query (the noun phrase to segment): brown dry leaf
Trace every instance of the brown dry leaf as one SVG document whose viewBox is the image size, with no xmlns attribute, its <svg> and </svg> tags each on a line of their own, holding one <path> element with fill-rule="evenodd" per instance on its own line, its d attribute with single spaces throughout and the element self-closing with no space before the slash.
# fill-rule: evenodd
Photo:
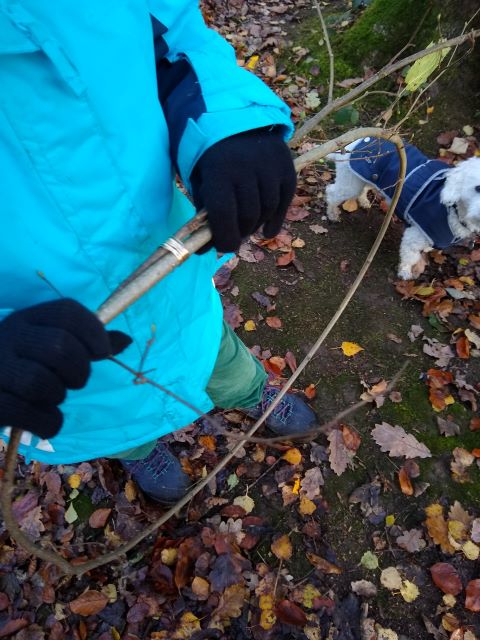
<svg viewBox="0 0 480 640">
<path fill-rule="evenodd" d="M 345 445 L 349 450 L 355 453 L 358 449 L 361 443 L 361 439 L 358 433 L 352 429 L 347 425 L 341 423 L 340 427 Z"/>
<path fill-rule="evenodd" d="M 280 267 L 287 266 L 292 263 L 296 256 L 295 255 L 295 250 L 291 250 L 276 258 L 276 265 Z"/>
<path fill-rule="evenodd" d="M 352 460 L 355 454 L 356 453 L 346 447 L 342 431 L 339 429 L 334 429 L 328 434 L 327 438 L 329 442 L 329 461 L 332 469 L 337 475 L 341 475 L 346 470 L 347 466 L 353 466 Z"/>
<path fill-rule="evenodd" d="M 444 553 L 453 554 L 455 550 L 448 538 L 448 526 L 446 521 L 443 516 L 443 508 L 439 503 L 434 503 L 425 508 L 427 516 L 425 524 L 430 536 L 435 543 L 441 546 L 441 548 Z"/>
<path fill-rule="evenodd" d="M 101 508 L 96 510 L 89 516 L 89 523 L 90 527 L 95 528 L 101 528 L 105 526 L 111 513 L 112 509 L 110 508 Z"/>
<path fill-rule="evenodd" d="M 442 590 L 445 594 L 458 595 L 463 589 L 462 583 L 459 575 L 456 569 L 451 565 L 449 563 L 439 562 L 430 567 L 432 579 L 436 586 Z"/>
<path fill-rule="evenodd" d="M 396 540 L 397 545 L 402 548 L 411 553 L 417 552 L 425 548 L 426 544 L 425 540 L 423 538 L 423 532 L 418 529 L 413 529 L 404 532 L 401 536 L 399 536 Z"/>
<path fill-rule="evenodd" d="M 437 415 L 437 423 L 440 434 L 444 435 L 446 437 L 452 437 L 458 435 L 460 432 L 460 426 L 451 420 L 451 416 L 447 416 L 447 419 L 444 419 Z"/>
<path fill-rule="evenodd" d="M 452 473 L 452 477 L 456 482 L 463 483 L 471 482 L 471 479 L 468 474 L 467 469 L 473 464 L 475 457 L 465 449 L 457 446 L 452 452 L 453 458 L 450 465 Z"/>
<path fill-rule="evenodd" d="M 291 557 L 293 549 L 289 538 L 286 534 L 281 536 L 274 541 L 271 546 L 271 551 L 278 559 L 283 560 L 289 560 Z"/>
<path fill-rule="evenodd" d="M 305 395 L 308 399 L 312 399 L 315 398 L 316 394 L 316 388 L 314 384 L 310 384 L 304 389 L 304 393 Z"/>
<path fill-rule="evenodd" d="M 412 434 L 406 433 L 404 429 L 397 425 L 394 427 L 383 421 L 382 424 L 376 424 L 372 432 L 372 436 L 383 452 L 388 452 L 390 456 L 403 456 L 407 458 L 414 458 L 418 457 L 423 458 L 431 457 L 431 452 L 424 444 L 419 442 Z"/>
<path fill-rule="evenodd" d="M 210 586 L 209 582 L 205 579 L 199 576 L 195 576 L 192 582 L 191 586 L 192 592 L 196 595 L 198 599 L 202 600 L 206 600 L 210 593 Z"/>
<path fill-rule="evenodd" d="M 468 359 L 470 356 L 470 345 L 469 341 L 465 336 L 461 336 L 456 342 L 456 349 L 458 357 L 462 359 Z"/>
<path fill-rule="evenodd" d="M 317 505 L 313 501 L 306 497 L 303 494 L 300 498 L 299 513 L 302 515 L 311 515 L 317 509 Z"/>
<path fill-rule="evenodd" d="M 466 530 L 469 530 L 472 523 L 474 519 L 463 507 L 459 501 L 455 501 L 452 507 L 450 507 L 448 514 L 449 519 L 457 521 L 463 523 Z"/>
<path fill-rule="evenodd" d="M 480 612 L 480 579 L 476 579 L 469 582 L 466 587 L 466 595 L 465 608 L 471 611 L 476 612 Z"/>
<path fill-rule="evenodd" d="M 126 497 L 129 502 L 133 502 L 136 499 L 137 495 L 137 490 L 136 485 L 134 481 L 130 479 L 126 482 L 124 490 L 125 492 Z"/>
<path fill-rule="evenodd" d="M 403 465 L 399 470 L 398 475 L 399 483 L 401 490 L 404 495 L 410 496 L 414 494 L 414 489 L 407 471 Z"/>
<path fill-rule="evenodd" d="M 320 494 L 320 487 L 324 485 L 324 479 L 321 470 L 317 465 L 306 472 L 301 482 L 301 488 L 307 498 L 311 500 Z"/>
<path fill-rule="evenodd" d="M 195 632 L 201 629 L 200 619 L 196 615 L 189 611 L 185 611 L 181 616 L 179 621 L 179 625 L 171 637 L 170 635 L 171 640 L 189 640 Z M 165 640 L 169 637 L 168 636 L 164 636 Z M 160 639 L 163 640 L 163 637 Z"/>
<path fill-rule="evenodd" d="M 215 451 L 216 449 L 216 440 L 214 436 L 210 435 L 201 435 L 198 439 L 199 445 L 209 451 Z"/>
<path fill-rule="evenodd" d="M 211 620 L 209 624 L 209 628 L 216 628 L 223 631 L 227 625 L 228 627 L 232 618 L 237 618 L 241 615 L 245 600 L 245 588 L 243 584 L 234 584 L 227 587 L 223 593 L 221 594 L 219 603 L 216 609 L 213 611 Z"/>
<path fill-rule="evenodd" d="M 285 216 L 286 220 L 291 221 L 300 221 L 311 215 L 311 211 L 309 211 L 301 207 L 297 206 L 290 206 Z"/>
<path fill-rule="evenodd" d="M 357 211 L 359 207 L 357 200 L 358 199 L 352 198 L 347 200 L 342 204 L 342 206 L 343 210 L 348 212 L 351 213 Z"/>
<path fill-rule="evenodd" d="M 280 318 L 276 316 L 271 316 L 273 317 L 266 317 L 265 321 L 267 325 L 271 328 L 276 329 L 280 329 L 282 326 L 282 322 Z"/>
<path fill-rule="evenodd" d="M 69 603 L 69 607 L 72 613 L 83 616 L 88 616 L 97 614 L 105 608 L 109 601 L 108 597 L 99 591 L 92 590 L 88 590 Z"/>
<path fill-rule="evenodd" d="M 275 612 L 277 619 L 281 622 L 299 627 L 303 627 L 307 622 L 306 614 L 296 604 L 285 599 L 278 603 L 275 608 Z"/>
<path fill-rule="evenodd" d="M 315 568 L 320 571 L 327 574 L 341 574 L 343 571 L 343 569 L 319 556 L 311 552 L 307 552 L 306 557 Z"/>
</svg>

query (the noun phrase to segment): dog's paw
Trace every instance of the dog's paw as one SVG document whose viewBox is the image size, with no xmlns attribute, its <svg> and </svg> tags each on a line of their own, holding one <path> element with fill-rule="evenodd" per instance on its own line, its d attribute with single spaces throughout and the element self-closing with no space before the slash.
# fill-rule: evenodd
<svg viewBox="0 0 480 640">
<path fill-rule="evenodd" d="M 401 265 L 398 270 L 398 277 L 403 280 L 410 280 L 414 279 L 414 276 L 410 267 L 403 266 Z"/>
</svg>

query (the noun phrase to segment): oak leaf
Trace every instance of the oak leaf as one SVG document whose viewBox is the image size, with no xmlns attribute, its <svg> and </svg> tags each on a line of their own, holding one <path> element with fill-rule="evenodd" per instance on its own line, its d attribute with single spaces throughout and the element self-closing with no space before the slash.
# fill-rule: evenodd
<svg viewBox="0 0 480 640">
<path fill-rule="evenodd" d="M 413 458 L 417 457 L 424 458 L 431 457 L 431 452 L 424 444 L 419 442 L 413 435 L 408 433 L 401 427 L 397 425 L 393 427 L 387 423 L 383 422 L 382 424 L 376 424 L 372 432 L 372 436 L 383 452 L 388 452 L 390 456 L 403 456 L 407 458 Z"/>
<path fill-rule="evenodd" d="M 353 466 L 352 460 L 355 454 L 355 451 L 353 451 L 346 446 L 343 434 L 340 429 L 334 429 L 328 434 L 327 438 L 329 442 L 329 461 L 332 469 L 337 475 L 341 475 L 346 470 L 347 466 Z"/>
<path fill-rule="evenodd" d="M 422 531 L 418 529 L 411 529 L 411 530 L 404 532 L 403 535 L 399 536 L 396 540 L 397 545 L 402 548 L 411 553 L 417 552 L 426 547 L 426 543 L 423 537 Z"/>
<path fill-rule="evenodd" d="M 225 591 L 221 594 L 219 603 L 217 607 L 213 612 L 211 620 L 209 624 L 209 628 L 217 628 L 222 630 L 229 625 L 232 618 L 237 618 L 241 615 L 245 600 L 245 588 L 243 584 L 233 584 L 225 589 Z"/>
<path fill-rule="evenodd" d="M 448 526 L 446 521 L 443 516 L 443 508 L 439 503 L 434 503 L 426 507 L 427 518 L 425 523 L 428 533 L 434 542 L 439 545 L 444 553 L 453 554 L 455 550 L 448 538 Z"/>
</svg>

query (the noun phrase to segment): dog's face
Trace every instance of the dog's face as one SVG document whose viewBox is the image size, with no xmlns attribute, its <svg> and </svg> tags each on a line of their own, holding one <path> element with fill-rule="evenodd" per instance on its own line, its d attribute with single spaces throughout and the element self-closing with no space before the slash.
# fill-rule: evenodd
<svg viewBox="0 0 480 640">
<path fill-rule="evenodd" d="M 441 202 L 446 206 L 451 206 L 456 205 L 459 217 L 462 223 L 475 232 L 480 231 L 480 157 L 475 157 L 464 161 L 452 169 L 448 171 L 445 183 L 441 193 Z"/>
</svg>

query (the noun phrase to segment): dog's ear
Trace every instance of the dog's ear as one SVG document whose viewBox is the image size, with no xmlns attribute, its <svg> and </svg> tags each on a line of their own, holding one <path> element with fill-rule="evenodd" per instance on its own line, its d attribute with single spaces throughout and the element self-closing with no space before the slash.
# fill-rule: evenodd
<svg viewBox="0 0 480 640">
<path fill-rule="evenodd" d="M 460 166 L 456 166 L 447 172 L 447 175 L 444 186 L 441 192 L 440 199 L 445 206 L 451 206 L 456 204 L 461 198 L 463 186 L 463 173 Z"/>
</svg>

